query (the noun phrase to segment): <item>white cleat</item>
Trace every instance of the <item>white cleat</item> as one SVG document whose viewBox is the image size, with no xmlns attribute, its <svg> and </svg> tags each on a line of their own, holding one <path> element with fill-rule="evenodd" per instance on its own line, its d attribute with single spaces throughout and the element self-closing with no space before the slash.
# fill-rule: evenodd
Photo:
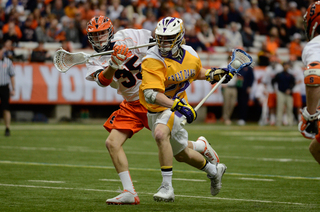
<svg viewBox="0 0 320 212">
<path fill-rule="evenodd" d="M 159 202 L 161 201 L 170 202 L 174 202 L 174 198 L 175 198 L 174 194 L 174 190 L 173 187 L 168 185 L 162 184 L 159 188 L 157 193 L 153 195 L 154 200 Z"/>
<path fill-rule="evenodd" d="M 117 196 L 113 198 L 109 199 L 106 200 L 106 203 L 110 205 L 138 205 L 140 202 L 139 198 L 136 192 L 134 193 L 129 192 L 128 190 L 124 190 L 122 193 Z"/>
<path fill-rule="evenodd" d="M 207 176 L 211 181 L 211 193 L 214 197 L 215 196 L 219 193 L 222 186 L 222 177 L 224 174 L 227 168 L 225 164 L 221 163 L 220 162 L 217 166 L 217 174 L 215 176 L 207 175 Z"/>
<path fill-rule="evenodd" d="M 205 148 L 203 152 L 200 153 L 206 158 L 206 160 L 215 165 L 216 165 L 220 162 L 219 157 L 217 153 L 215 151 L 211 146 L 209 142 L 207 141 L 205 137 L 201 136 L 197 139 L 203 141 L 205 144 Z"/>
</svg>

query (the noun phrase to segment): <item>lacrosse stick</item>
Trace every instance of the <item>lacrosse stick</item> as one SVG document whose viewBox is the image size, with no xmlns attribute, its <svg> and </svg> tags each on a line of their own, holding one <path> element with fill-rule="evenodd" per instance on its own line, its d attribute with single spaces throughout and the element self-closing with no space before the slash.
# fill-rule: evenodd
<svg viewBox="0 0 320 212">
<path fill-rule="evenodd" d="M 102 52 L 101 53 L 89 54 L 82 52 L 75 53 L 71 53 L 63 49 L 58 49 L 60 50 L 57 50 L 54 56 L 53 61 L 55 66 L 58 70 L 59 72 L 64 73 L 66 72 L 72 67 L 79 64 L 83 64 L 87 62 L 90 59 L 88 58 L 105 55 L 113 53 L 113 50 Z M 129 50 L 145 47 L 152 46 L 156 44 L 155 42 L 151 43 L 150 43 L 142 45 L 129 47 Z"/>
<path fill-rule="evenodd" d="M 234 49 L 231 57 L 231 61 L 228 65 L 228 70 L 234 75 L 238 73 L 241 69 L 247 66 L 252 66 L 252 57 L 244 51 L 240 49 Z M 210 91 L 198 104 L 194 109 L 196 112 L 210 96 L 222 83 L 225 80 L 226 76 L 225 74 L 215 85 Z M 181 126 L 185 126 L 186 122 L 186 121 L 185 117 L 184 119 L 181 123 Z"/>
</svg>

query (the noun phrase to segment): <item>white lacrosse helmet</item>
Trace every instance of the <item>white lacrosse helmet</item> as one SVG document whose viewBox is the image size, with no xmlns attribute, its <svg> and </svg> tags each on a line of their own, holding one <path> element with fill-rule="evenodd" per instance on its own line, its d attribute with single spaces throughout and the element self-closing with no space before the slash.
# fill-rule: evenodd
<svg viewBox="0 0 320 212">
<path fill-rule="evenodd" d="M 158 46 L 160 55 L 163 57 L 170 57 L 176 54 L 178 51 L 184 38 L 185 30 L 182 19 L 171 17 L 167 17 L 159 21 L 155 30 L 155 34 L 156 42 Z"/>
</svg>

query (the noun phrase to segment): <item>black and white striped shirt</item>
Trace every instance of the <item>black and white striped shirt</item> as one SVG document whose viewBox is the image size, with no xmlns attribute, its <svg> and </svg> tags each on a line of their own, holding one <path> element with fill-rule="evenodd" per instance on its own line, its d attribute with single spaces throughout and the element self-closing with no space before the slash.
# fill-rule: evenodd
<svg viewBox="0 0 320 212">
<path fill-rule="evenodd" d="M 11 60 L 5 57 L 1 60 L 0 61 L 0 86 L 2 86 L 7 85 L 11 83 L 11 79 L 9 79 L 15 75 L 13 64 Z"/>
</svg>

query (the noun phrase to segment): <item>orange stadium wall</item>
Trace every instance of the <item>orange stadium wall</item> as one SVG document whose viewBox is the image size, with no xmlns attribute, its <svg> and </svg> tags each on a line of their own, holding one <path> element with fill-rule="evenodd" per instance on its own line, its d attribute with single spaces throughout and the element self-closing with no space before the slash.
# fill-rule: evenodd
<svg viewBox="0 0 320 212">
<path fill-rule="evenodd" d="M 61 73 L 55 68 L 53 64 L 27 63 L 14 63 L 16 76 L 15 75 L 16 87 L 16 91 L 15 96 L 11 97 L 11 104 L 70 104 L 93 105 L 117 105 L 123 100 L 122 96 L 118 95 L 115 89 L 109 87 L 103 88 L 98 86 L 96 83 L 85 80 L 86 68 L 83 64 L 72 68 L 66 73 Z M 195 81 L 187 90 L 190 104 L 195 105 L 203 99 L 213 86 L 209 83 L 201 81 Z M 208 99 L 205 104 L 209 106 L 222 105 L 223 99 L 220 86 Z M 265 68 L 263 67 L 255 67 L 255 82 L 253 86 L 253 91 L 258 79 L 262 76 Z"/>
</svg>

